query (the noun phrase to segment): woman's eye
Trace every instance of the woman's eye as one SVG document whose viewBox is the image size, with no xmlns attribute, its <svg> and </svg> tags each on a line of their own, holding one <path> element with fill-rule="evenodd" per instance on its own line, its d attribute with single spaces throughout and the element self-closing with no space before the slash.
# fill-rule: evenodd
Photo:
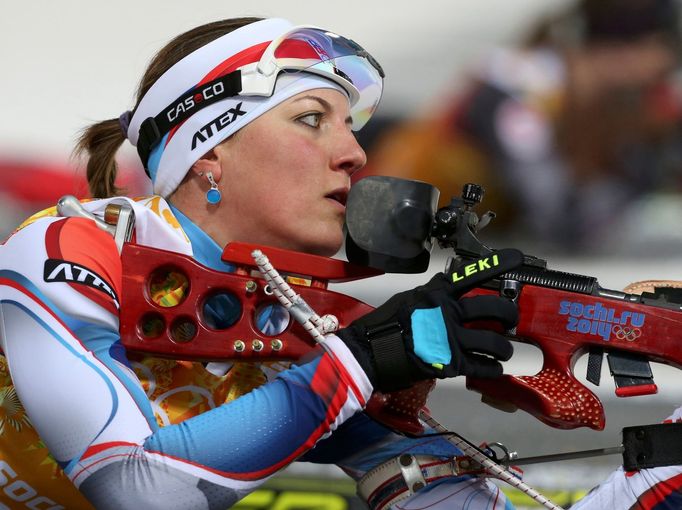
<svg viewBox="0 0 682 510">
<path fill-rule="evenodd" d="M 318 112 L 309 113 L 297 118 L 297 120 L 312 127 L 318 127 L 321 120 L 322 114 Z"/>
</svg>

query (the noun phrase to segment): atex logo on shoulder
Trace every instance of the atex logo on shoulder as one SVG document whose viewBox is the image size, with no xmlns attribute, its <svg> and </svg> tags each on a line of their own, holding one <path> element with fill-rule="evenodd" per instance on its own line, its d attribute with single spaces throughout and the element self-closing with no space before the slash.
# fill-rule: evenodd
<svg viewBox="0 0 682 510">
<path fill-rule="evenodd" d="M 59 259 L 46 259 L 44 266 L 44 281 L 49 282 L 62 282 L 82 284 L 103 292 L 113 299 L 116 309 L 120 308 L 118 298 L 114 290 L 101 277 L 91 270 L 75 263 Z"/>
</svg>

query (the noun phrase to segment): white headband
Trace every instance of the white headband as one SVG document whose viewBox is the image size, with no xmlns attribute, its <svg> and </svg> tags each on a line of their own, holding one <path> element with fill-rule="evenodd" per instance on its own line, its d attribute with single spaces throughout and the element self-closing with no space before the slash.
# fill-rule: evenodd
<svg viewBox="0 0 682 510">
<path fill-rule="evenodd" d="M 164 136 L 150 154 L 147 167 L 152 179 L 154 193 L 166 197 L 177 188 L 193 164 L 211 149 L 253 120 L 290 97 L 308 90 L 319 88 L 332 88 L 345 93 L 344 88 L 329 80 L 309 73 L 300 73 L 296 75 L 280 75 L 274 93 L 271 97 L 248 96 L 232 96 L 200 109 L 177 128 Z M 244 26 L 213 41 L 191 53 L 175 64 L 154 83 L 141 100 L 131 119 L 127 132 L 128 139 L 133 145 L 137 145 L 139 131 L 143 121 L 158 114 L 170 103 L 199 84 L 216 68 L 235 55 L 258 44 L 271 41 L 295 25 L 283 19 L 267 19 Z"/>
</svg>

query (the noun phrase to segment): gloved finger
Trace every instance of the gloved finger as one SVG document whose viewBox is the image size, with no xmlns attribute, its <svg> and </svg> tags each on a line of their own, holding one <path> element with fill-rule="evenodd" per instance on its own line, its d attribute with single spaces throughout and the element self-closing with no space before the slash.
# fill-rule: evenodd
<svg viewBox="0 0 682 510">
<path fill-rule="evenodd" d="M 462 264 L 449 274 L 448 277 L 452 283 L 451 291 L 457 295 L 463 294 L 475 287 L 498 276 L 521 266 L 523 262 L 523 254 L 519 250 L 513 249 L 503 249 L 491 253 L 490 255 Z"/>
<path fill-rule="evenodd" d="M 482 355 L 470 354 L 466 356 L 466 360 L 463 366 L 462 375 L 478 378 L 493 378 L 501 376 L 503 373 L 503 368 L 500 362 Z"/>
<path fill-rule="evenodd" d="M 461 298 L 457 303 L 460 313 L 460 318 L 462 322 L 481 320 L 492 320 L 499 321 L 506 329 L 510 329 L 518 323 L 518 309 L 516 304 L 509 300 L 496 295 L 480 295 L 478 296 Z"/>
<path fill-rule="evenodd" d="M 468 329 L 461 327 L 457 327 L 454 333 L 455 338 L 458 343 L 460 348 L 465 354 L 472 353 L 486 354 L 500 360 L 505 361 L 509 360 L 513 353 L 513 345 L 508 339 L 500 334 L 488 330 Z"/>
</svg>

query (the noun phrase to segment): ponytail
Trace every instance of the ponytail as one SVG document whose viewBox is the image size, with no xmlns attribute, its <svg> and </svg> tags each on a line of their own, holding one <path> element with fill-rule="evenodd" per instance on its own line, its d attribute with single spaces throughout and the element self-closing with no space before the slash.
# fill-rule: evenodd
<svg viewBox="0 0 682 510">
<path fill-rule="evenodd" d="M 118 170 L 115 155 L 126 138 L 122 130 L 119 119 L 110 119 L 90 125 L 81 132 L 74 150 L 75 157 L 87 157 L 87 178 L 91 196 L 95 198 L 106 198 L 122 194 L 124 190 L 117 188 L 115 182 Z M 192 52 L 223 35 L 262 18 L 246 17 L 216 21 L 192 29 L 176 37 L 156 54 L 146 71 L 138 88 L 136 106 L 153 84 L 173 65 Z"/>
<path fill-rule="evenodd" d="M 115 157 L 118 150 L 126 138 L 123 133 L 118 119 L 110 119 L 93 124 L 84 129 L 79 136 L 74 152 L 76 156 L 87 156 L 87 178 L 91 196 L 95 198 L 105 198 L 120 195 L 124 191 L 116 187 L 115 184 L 118 168 Z"/>
</svg>

